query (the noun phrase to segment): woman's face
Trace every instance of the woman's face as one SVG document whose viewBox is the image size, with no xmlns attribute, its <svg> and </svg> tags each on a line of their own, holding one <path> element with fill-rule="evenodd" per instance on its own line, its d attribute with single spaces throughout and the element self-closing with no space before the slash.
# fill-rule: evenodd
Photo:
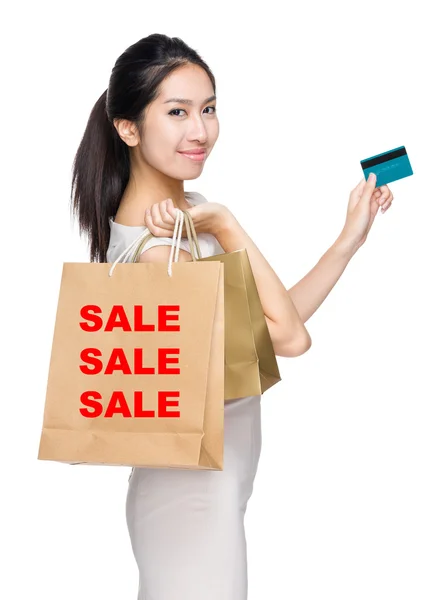
<svg viewBox="0 0 437 600">
<path fill-rule="evenodd" d="M 179 180 L 188 180 L 198 178 L 202 172 L 206 159 L 209 155 L 219 135 L 219 124 L 216 112 L 216 100 L 212 98 L 214 94 L 211 81 L 205 71 L 196 65 L 190 64 L 181 67 L 174 71 L 163 81 L 160 94 L 146 109 L 142 132 L 142 139 L 134 150 L 141 155 L 136 157 L 170 177 Z M 198 161 L 181 153 L 200 149 L 204 150 L 204 154 L 197 156 Z"/>
</svg>

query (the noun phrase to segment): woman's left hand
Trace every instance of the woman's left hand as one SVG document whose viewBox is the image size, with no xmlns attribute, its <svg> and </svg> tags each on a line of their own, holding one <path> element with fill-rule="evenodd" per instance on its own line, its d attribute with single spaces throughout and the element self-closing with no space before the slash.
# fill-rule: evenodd
<svg viewBox="0 0 437 600">
<path fill-rule="evenodd" d="M 196 233 L 212 233 L 214 236 L 227 223 L 232 219 L 233 215 L 225 205 L 213 202 L 203 202 L 187 209 L 187 212 L 191 215 Z M 176 220 L 176 207 L 170 198 L 154 204 L 145 212 L 144 222 L 149 231 L 156 237 L 172 237 L 175 228 Z M 182 232 L 182 238 L 187 236 L 185 223 Z"/>
<path fill-rule="evenodd" d="M 363 178 L 350 194 L 345 225 L 340 236 L 343 242 L 349 246 L 355 251 L 364 243 L 371 228 L 379 208 L 382 214 L 390 208 L 394 196 L 386 184 L 379 187 L 374 187 L 375 184 Z"/>
</svg>

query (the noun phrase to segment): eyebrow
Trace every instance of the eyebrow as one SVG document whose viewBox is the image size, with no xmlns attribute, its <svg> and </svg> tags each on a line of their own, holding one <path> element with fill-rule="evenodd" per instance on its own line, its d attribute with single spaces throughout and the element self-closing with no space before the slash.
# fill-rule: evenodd
<svg viewBox="0 0 437 600">
<path fill-rule="evenodd" d="M 189 99 L 179 98 L 171 98 L 167 100 L 163 103 L 171 103 L 171 102 L 183 104 L 192 105 L 193 101 Z M 216 95 L 214 95 L 207 98 L 204 102 L 204 104 L 216 100 Z"/>
</svg>

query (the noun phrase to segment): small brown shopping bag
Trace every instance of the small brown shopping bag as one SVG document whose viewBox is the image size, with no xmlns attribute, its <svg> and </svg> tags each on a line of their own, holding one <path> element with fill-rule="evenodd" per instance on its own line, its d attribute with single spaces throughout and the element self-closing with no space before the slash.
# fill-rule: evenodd
<svg viewBox="0 0 437 600">
<path fill-rule="evenodd" d="M 111 265 L 107 263 L 64 263 L 55 325 L 38 459 L 70 463 L 223 470 L 224 387 L 224 266 L 220 263 L 173 262 L 172 253 L 168 263 L 118 263 L 122 255 Z"/>
<path fill-rule="evenodd" d="M 246 249 L 202 258 L 200 248 L 191 215 L 188 211 L 181 211 L 184 213 L 188 239 L 193 260 L 197 264 L 221 262 L 224 266 L 225 336 L 225 402 L 240 397 L 262 394 L 281 380 L 276 357 L 252 270 Z M 133 262 L 137 261 L 145 244 L 153 235 L 149 233 L 142 239 L 133 252 L 132 257 Z M 194 247 L 197 253 L 196 259 Z"/>
</svg>

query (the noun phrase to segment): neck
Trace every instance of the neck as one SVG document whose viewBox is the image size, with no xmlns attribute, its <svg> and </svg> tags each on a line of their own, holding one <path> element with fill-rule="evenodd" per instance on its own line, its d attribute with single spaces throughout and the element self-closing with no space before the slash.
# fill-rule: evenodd
<svg viewBox="0 0 437 600">
<path fill-rule="evenodd" d="M 144 220 L 145 210 L 155 204 L 171 198 L 175 207 L 185 210 L 192 207 L 185 201 L 184 181 L 172 178 L 142 162 L 141 169 L 134 159 L 131 163 L 131 172 L 129 180 L 120 202 L 115 221 L 127 225 L 144 225 Z"/>
</svg>

